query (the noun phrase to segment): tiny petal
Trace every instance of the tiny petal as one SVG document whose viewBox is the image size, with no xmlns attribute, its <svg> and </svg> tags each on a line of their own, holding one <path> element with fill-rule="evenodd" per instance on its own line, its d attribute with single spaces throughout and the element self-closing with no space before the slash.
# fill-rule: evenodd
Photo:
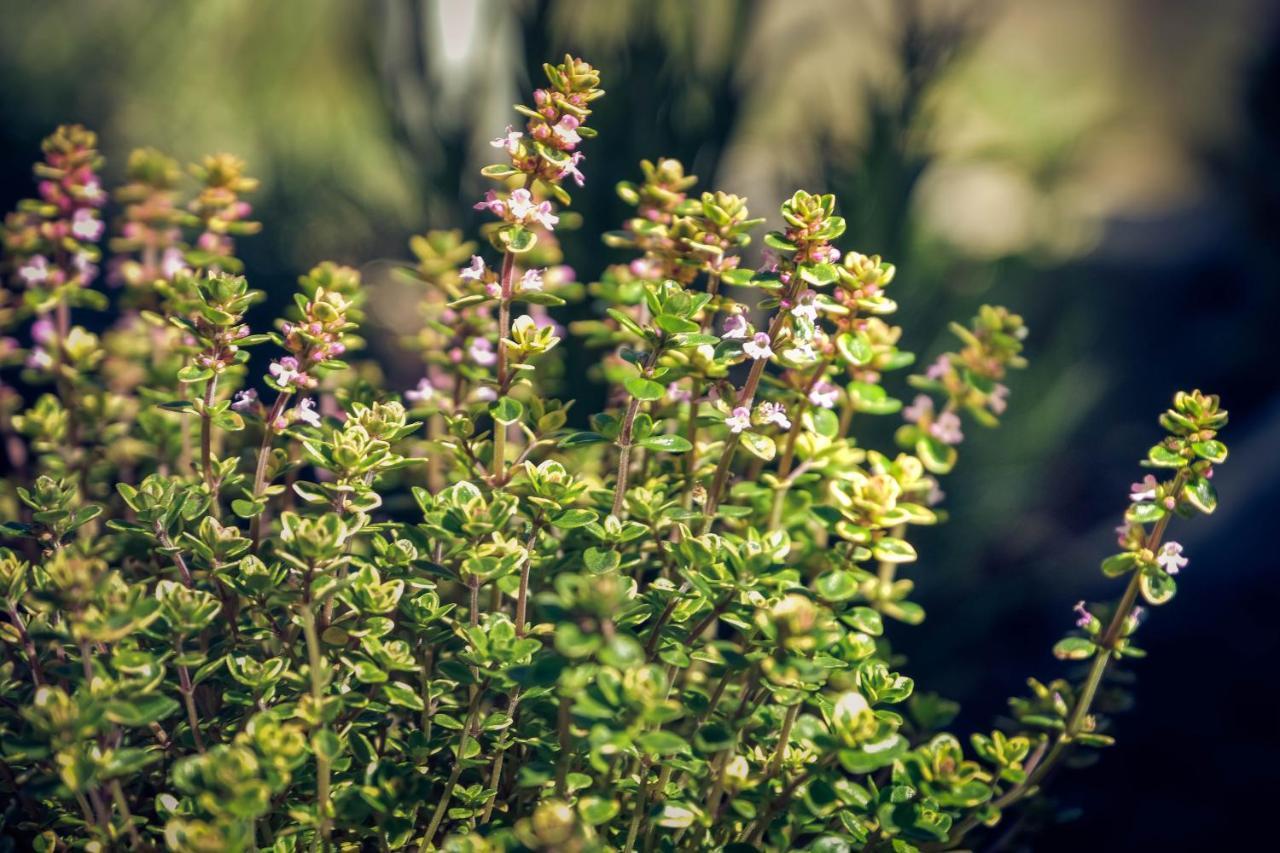
<svg viewBox="0 0 1280 853">
<path fill-rule="evenodd" d="M 729 417 L 725 419 L 725 424 L 733 434 L 738 434 L 750 428 L 751 422 L 749 409 L 740 405 L 734 409 Z"/>
</svg>

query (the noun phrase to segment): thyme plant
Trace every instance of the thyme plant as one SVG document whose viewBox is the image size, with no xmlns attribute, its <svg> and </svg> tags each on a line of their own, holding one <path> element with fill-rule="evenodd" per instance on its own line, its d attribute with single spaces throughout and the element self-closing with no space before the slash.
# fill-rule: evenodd
<svg viewBox="0 0 1280 853">
<path fill-rule="evenodd" d="M 1111 745 L 1110 722 L 1098 712 L 1116 666 L 1137 656 L 1142 607 L 1168 603 L 1187 558 L 1167 534 L 1171 520 L 1214 511 L 1213 466 L 1225 460 L 1219 399 L 1196 391 L 1176 394 L 1102 570 L 1122 591 L 1116 604 L 1077 604 L 1078 621 L 1053 651 L 1083 668 L 1030 684 L 996 728 L 963 738 L 946 730 L 955 707 L 915 688 L 888 638 L 925 618 L 914 600 L 912 530 L 944 520 L 940 479 L 955 467 L 966 432 L 996 426 L 1008 403 L 1010 371 L 1024 367 L 1022 318 L 996 306 L 953 328 L 959 343 L 916 373 L 893 316 L 892 264 L 839 246 L 846 230 L 833 195 L 799 191 L 784 202 L 757 269 L 742 254 L 762 226 L 737 195 L 702 190 L 674 159 L 643 163 L 640 181 L 617 186 L 635 215 L 604 237 L 625 259 L 585 286 L 563 262 L 556 231 L 572 220 L 570 191 L 583 182 L 599 73 L 567 56 L 495 145 L 483 248 L 454 231 L 418 236 L 399 286 L 417 288 L 424 324 L 406 346 L 423 356 L 422 380 L 397 394 L 359 354 L 363 290 L 357 270 L 325 262 L 303 277 L 286 316 L 264 323 L 236 244 L 259 229 L 247 199 L 257 185 L 234 156 L 208 157 L 189 176 L 159 151 L 135 151 L 113 196 L 101 186 L 95 135 L 81 126 L 58 128 L 35 168 L 39 192 L 4 221 L 3 361 L 25 391 L 4 387 L 0 418 L 8 460 L 1 555 L 0 824 L 11 847 L 66 849 L 281 850 L 939 850 L 959 847 L 1018 808 L 1074 753 Z M 559 357 L 570 332 L 601 353 L 594 375 L 613 390 L 607 409 L 570 429 L 570 403 L 552 396 L 589 373 Z M 893 448 L 866 448 L 854 439 L 861 423 L 901 418 Z M 600 317 L 562 328 L 549 309 L 587 299 Z M 249 369 L 254 347 L 271 353 L 265 375 Z"/>
</svg>

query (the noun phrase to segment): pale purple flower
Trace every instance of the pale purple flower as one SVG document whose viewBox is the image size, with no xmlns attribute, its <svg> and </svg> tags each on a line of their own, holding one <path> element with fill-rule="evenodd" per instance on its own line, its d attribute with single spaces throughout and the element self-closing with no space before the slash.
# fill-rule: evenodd
<svg viewBox="0 0 1280 853">
<path fill-rule="evenodd" d="M 46 316 L 42 316 L 34 322 L 30 330 L 33 341 L 41 346 L 46 345 L 53 341 L 56 336 L 56 331 L 53 322 Z"/>
<path fill-rule="evenodd" d="M 1095 623 L 1096 617 L 1087 610 L 1085 602 L 1082 600 L 1077 602 L 1073 609 L 1078 615 L 1076 626 L 1085 630 Z"/>
<path fill-rule="evenodd" d="M 490 143 L 492 147 L 505 149 L 509 155 L 515 156 L 519 150 L 519 141 L 525 135 L 521 132 L 514 130 L 512 126 L 508 124 L 505 135 L 495 138 Z"/>
<path fill-rule="evenodd" d="M 767 247 L 762 251 L 760 272 L 777 272 L 779 264 L 779 257 L 776 251 Z"/>
<path fill-rule="evenodd" d="M 473 399 L 482 402 L 491 402 L 497 399 L 497 392 L 493 387 L 487 386 L 478 386 L 472 394 Z"/>
<path fill-rule="evenodd" d="M 738 434 L 750 428 L 751 424 L 750 412 L 748 408 L 743 406 L 735 407 L 730 416 L 726 418 L 725 423 L 732 433 Z"/>
<path fill-rule="evenodd" d="M 999 415 L 1004 413 L 1007 408 L 1007 400 L 1010 392 L 1008 387 L 1002 384 L 996 384 L 993 390 L 987 399 L 987 405 L 994 414 Z"/>
<path fill-rule="evenodd" d="M 792 425 L 784 405 L 768 401 L 761 404 L 758 408 L 758 415 L 763 424 L 774 424 L 783 429 L 790 429 Z"/>
<path fill-rule="evenodd" d="M 917 424 L 926 419 L 932 416 L 934 409 L 934 404 L 932 399 L 926 395 L 920 394 L 915 397 L 911 405 L 903 409 L 902 414 L 905 421 Z"/>
<path fill-rule="evenodd" d="M 1156 558 L 1156 562 L 1170 575 L 1175 575 L 1188 564 L 1188 559 L 1182 556 L 1183 547 L 1178 543 L 1171 540 L 1162 546 Z"/>
<path fill-rule="evenodd" d="M 1128 522 L 1124 522 L 1113 529 L 1117 535 L 1117 543 L 1122 547 L 1127 545 L 1132 528 Z"/>
<path fill-rule="evenodd" d="M 727 339 L 745 339 L 748 333 L 749 325 L 744 315 L 740 314 L 733 314 L 726 319 L 722 330 L 721 337 Z"/>
<path fill-rule="evenodd" d="M 841 255 L 840 251 L 834 246 L 828 245 L 815 248 L 813 255 L 818 262 L 834 263 L 840 259 Z"/>
<path fill-rule="evenodd" d="M 1131 484 L 1131 490 L 1130 499 L 1134 502 L 1140 502 L 1149 500 L 1153 500 L 1156 496 L 1159 483 L 1155 475 L 1147 474 L 1141 482 Z"/>
<path fill-rule="evenodd" d="M 29 352 L 25 362 L 25 366 L 30 369 L 37 370 L 47 370 L 53 367 L 54 362 L 50 353 L 42 347 L 36 347 Z"/>
<path fill-rule="evenodd" d="M 661 267 L 655 260 L 643 257 L 632 260 L 629 265 L 629 269 L 632 274 L 638 278 L 645 279 L 650 279 L 657 278 L 661 272 Z"/>
<path fill-rule="evenodd" d="M 524 272 L 519 283 L 518 292 L 526 293 L 529 292 L 540 292 L 543 288 L 543 270 L 539 269 L 531 269 Z"/>
<path fill-rule="evenodd" d="M 165 250 L 162 257 L 161 266 L 161 275 L 166 279 L 172 279 L 177 275 L 188 270 L 184 255 L 180 249 L 172 247 Z"/>
<path fill-rule="evenodd" d="M 424 376 L 419 381 L 416 387 L 405 392 L 403 396 L 407 400 L 413 403 L 425 403 L 432 399 L 435 393 L 435 389 L 428 377 Z"/>
<path fill-rule="evenodd" d="M 258 394 L 256 390 L 252 389 L 245 389 L 237 392 L 231 405 L 230 408 L 238 412 L 246 412 L 251 410 L 256 407 L 258 399 Z"/>
<path fill-rule="evenodd" d="M 749 357 L 756 360 L 768 359 L 773 355 L 773 351 L 770 345 L 771 341 L 770 336 L 765 332 L 757 332 L 750 340 L 743 344 L 743 353 Z"/>
<path fill-rule="evenodd" d="M 26 286 L 30 287 L 42 284 L 48 280 L 49 270 L 47 259 L 41 255 L 35 255 L 30 258 L 27 263 L 18 269 L 17 274 Z"/>
<path fill-rule="evenodd" d="M 575 152 L 568 162 L 561 171 L 558 176 L 561 181 L 567 178 L 572 178 L 579 187 L 584 186 L 585 177 L 577 165 L 586 157 L 582 152 Z"/>
<path fill-rule="evenodd" d="M 91 209 L 81 208 L 75 212 L 72 219 L 71 232 L 77 239 L 89 242 L 95 242 L 101 237 L 104 226 L 102 222 Z"/>
<path fill-rule="evenodd" d="M 577 130 L 580 125 L 579 121 L 574 115 L 564 115 L 557 124 L 552 127 L 552 132 L 559 143 L 567 149 L 571 149 L 581 141 L 581 137 Z"/>
<path fill-rule="evenodd" d="M 91 283 L 95 280 L 98 274 L 98 269 L 97 265 L 93 264 L 89 254 L 85 252 L 77 252 L 72 259 L 72 266 L 74 270 L 79 276 L 83 285 L 87 285 Z"/>
<path fill-rule="evenodd" d="M 812 323 L 816 321 L 817 313 L 817 293 L 811 289 L 803 291 L 798 297 L 795 306 L 791 308 L 791 313 L 795 318 L 806 320 Z"/>
<path fill-rule="evenodd" d="M 940 380 L 947 374 L 950 368 L 950 363 L 948 357 L 944 355 L 939 357 L 930 365 L 925 374 L 928 379 L 935 380 Z"/>
<path fill-rule="evenodd" d="M 839 389 L 837 385 L 823 379 L 815 383 L 809 393 L 808 398 L 811 404 L 826 409 L 832 409 L 837 404 Z"/>
<path fill-rule="evenodd" d="M 692 401 L 692 390 L 681 387 L 678 383 L 674 381 L 668 384 L 666 391 L 666 395 L 671 402 L 679 404 Z"/>
<path fill-rule="evenodd" d="M 810 341 L 798 341 L 793 343 L 786 352 L 786 358 L 790 361 L 797 364 L 807 364 L 817 360 L 818 354 Z"/>
<path fill-rule="evenodd" d="M 529 221 L 539 225 L 548 230 L 552 230 L 559 220 L 559 217 L 552 212 L 552 204 L 548 201 L 540 202 L 529 216 Z"/>
<path fill-rule="evenodd" d="M 483 259 L 478 255 L 472 255 L 469 266 L 459 271 L 459 278 L 466 281 L 482 281 L 486 270 L 486 265 Z"/>
<path fill-rule="evenodd" d="M 482 366 L 489 366 L 494 364 L 497 360 L 497 356 L 493 348 L 493 344 L 486 338 L 474 338 L 471 342 L 468 348 L 468 354 L 475 363 Z"/>
<path fill-rule="evenodd" d="M 547 229 L 553 228 L 559 219 L 552 211 L 551 202 L 545 201 L 535 204 L 529 190 L 520 188 L 513 191 L 507 199 L 506 208 L 512 218 L 519 224 L 537 224 Z"/>
<path fill-rule="evenodd" d="M 478 210 L 487 210 L 497 216 L 504 216 L 507 209 L 507 205 L 502 199 L 498 197 L 495 191 L 490 190 L 485 193 L 484 198 L 472 206 Z"/>
<path fill-rule="evenodd" d="M 99 182 L 96 178 L 91 178 L 81 187 L 84 200 L 95 206 L 99 206 L 106 201 L 106 195 Z"/>
<path fill-rule="evenodd" d="M 306 374 L 299 370 L 298 360 L 292 356 L 286 356 L 272 363 L 269 367 L 269 372 L 278 384 L 283 387 L 293 386 L 302 387 L 306 382 Z"/>
<path fill-rule="evenodd" d="M 925 498 L 927 505 L 934 506 L 942 502 L 945 498 L 945 492 L 940 489 L 939 481 L 935 478 L 930 476 L 923 479 L 929 486 L 929 491 Z"/>
<path fill-rule="evenodd" d="M 933 437 L 946 444 L 953 445 L 961 443 L 964 437 L 961 428 L 960 418 L 953 412 L 943 412 L 929 428 L 929 432 Z"/>
<path fill-rule="evenodd" d="M 297 420 L 310 426 L 317 427 L 321 426 L 321 419 L 319 414 L 315 409 L 315 402 L 309 398 L 304 398 L 299 402 L 294 411 Z"/>
</svg>

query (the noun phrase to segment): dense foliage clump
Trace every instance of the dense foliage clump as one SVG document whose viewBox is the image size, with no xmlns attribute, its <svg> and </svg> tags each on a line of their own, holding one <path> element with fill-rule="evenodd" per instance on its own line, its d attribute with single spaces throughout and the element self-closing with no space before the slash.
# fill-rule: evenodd
<svg viewBox="0 0 1280 853">
<path fill-rule="evenodd" d="M 498 185 L 476 206 L 492 215 L 485 252 L 453 231 L 417 237 L 401 285 L 420 291 L 422 380 L 401 395 L 382 387 L 357 335 L 364 293 L 356 270 L 325 262 L 303 277 L 288 315 L 251 329 L 256 292 L 243 277 L 235 240 L 259 230 L 245 199 L 257 186 L 236 158 L 220 154 L 191 170 L 200 188 L 189 196 L 176 163 L 151 149 L 129 157 L 127 182 L 110 196 L 99 182 L 95 135 L 80 127 L 59 128 L 36 168 L 39 194 L 5 219 L 1 324 L 16 331 L 0 351 L 24 390 L 3 389 L 0 419 L 10 472 L 0 496 L 10 548 L 0 552 L 0 784 L 4 838 L 36 849 L 449 849 L 453 850 L 952 849 L 1034 793 L 1069 752 L 1112 742 L 1094 703 L 1114 662 L 1138 655 L 1139 600 L 1164 604 L 1186 559 L 1164 532 L 1172 517 L 1213 511 L 1212 466 L 1225 458 L 1217 397 L 1181 392 L 1160 420 L 1167 436 L 1150 450 L 1104 573 L 1127 581 L 1117 605 L 1078 608 L 1077 628 L 1054 649 L 1059 658 L 1088 663 L 1079 680 L 1034 681 L 996 729 L 963 739 L 946 731 L 955 706 L 914 689 L 885 637 L 886 623 L 920 624 L 925 614 L 911 599 L 912 528 L 942 521 L 940 484 L 971 425 L 994 427 L 1008 402 L 1007 372 L 1023 366 L 1023 320 L 994 306 L 954 330 L 960 344 L 902 382 L 892 378 L 915 364 L 891 321 L 893 265 L 838 246 L 846 229 L 833 196 L 799 191 L 784 202 L 758 269 L 741 254 L 759 225 L 740 196 L 695 189 L 678 161 L 644 162 L 642 181 L 618 185 L 636 215 L 604 239 L 630 257 L 584 287 L 564 265 L 555 237 L 582 171 L 599 76 L 587 63 L 566 57 L 521 112 L 527 123 L 493 141 L 505 158 L 483 172 Z M 559 359 L 563 329 L 548 310 L 586 298 L 601 312 L 570 329 L 602 353 L 595 375 L 615 389 L 611 406 L 577 431 L 553 391 L 586 372 Z M 853 439 L 861 423 L 900 417 L 895 449 L 868 449 Z M 247 370 L 252 347 L 273 351 L 264 377 Z M 913 387 L 906 407 L 889 391 Z"/>
</svg>

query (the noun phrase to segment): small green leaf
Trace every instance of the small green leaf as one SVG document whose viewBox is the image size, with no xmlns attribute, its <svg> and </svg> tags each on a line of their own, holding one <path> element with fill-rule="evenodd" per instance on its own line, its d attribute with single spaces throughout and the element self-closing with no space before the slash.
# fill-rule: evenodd
<svg viewBox="0 0 1280 853">
<path fill-rule="evenodd" d="M 873 547 L 873 555 L 878 560 L 890 563 L 902 563 L 911 562 L 917 560 L 917 554 L 913 546 L 904 540 L 892 537 L 884 537 L 875 543 Z"/>
<path fill-rule="evenodd" d="M 770 461 L 776 456 L 776 446 L 772 438 L 755 432 L 747 431 L 739 434 L 743 444 L 750 453 L 766 462 Z"/>
<path fill-rule="evenodd" d="M 1176 581 L 1162 570 L 1152 569 L 1142 573 L 1140 580 L 1140 590 L 1145 600 L 1154 607 L 1166 603 L 1173 598 L 1176 592 Z"/>
<path fill-rule="evenodd" d="M 579 508 L 570 508 L 551 520 L 551 524 L 560 529 L 572 529 L 584 526 L 597 520 L 597 513 L 591 510 Z"/>
<path fill-rule="evenodd" d="M 625 380 L 623 384 L 625 389 L 634 397 L 643 401 L 654 401 L 662 398 L 665 392 L 664 387 L 657 382 L 636 375 Z"/>
<path fill-rule="evenodd" d="M 1163 445 L 1156 445 L 1149 450 L 1148 458 L 1152 464 L 1158 467 L 1173 468 L 1178 468 L 1185 467 L 1189 461 L 1179 454 L 1169 449 Z"/>
<path fill-rule="evenodd" d="M 835 602 L 846 601 L 858 594 L 858 582 L 852 573 L 839 569 L 835 569 L 818 577 L 814 583 L 814 589 L 824 600 Z"/>
<path fill-rule="evenodd" d="M 512 398 L 504 396 L 495 402 L 490 408 L 490 414 L 498 424 L 508 425 L 518 422 L 523 415 L 524 407 L 520 402 Z"/>
<path fill-rule="evenodd" d="M 643 751 L 650 754 L 667 755 L 689 752 L 689 745 L 685 740 L 674 733 L 662 730 L 643 733 L 636 740 L 637 745 Z"/>
<path fill-rule="evenodd" d="M 693 447 L 688 440 L 681 436 L 670 434 L 661 434 L 648 437 L 638 442 L 639 446 L 652 450 L 673 453 L 682 453 L 690 451 Z"/>
<path fill-rule="evenodd" d="M 1061 660 L 1082 660 L 1092 657 L 1097 651 L 1097 646 L 1087 638 L 1081 637 L 1067 637 L 1055 644 L 1053 651 L 1055 656 Z"/>
<path fill-rule="evenodd" d="M 1216 440 L 1207 440 L 1209 441 L 1197 442 L 1191 444 L 1192 449 L 1199 457 L 1212 463 L 1217 464 L 1224 462 L 1228 455 L 1228 450 L 1225 444 Z"/>
<path fill-rule="evenodd" d="M 1210 514 L 1215 511 L 1218 499 L 1216 491 L 1209 479 L 1202 476 L 1197 476 L 1184 485 L 1182 492 L 1182 496 L 1197 509 L 1206 514 Z"/>
</svg>

